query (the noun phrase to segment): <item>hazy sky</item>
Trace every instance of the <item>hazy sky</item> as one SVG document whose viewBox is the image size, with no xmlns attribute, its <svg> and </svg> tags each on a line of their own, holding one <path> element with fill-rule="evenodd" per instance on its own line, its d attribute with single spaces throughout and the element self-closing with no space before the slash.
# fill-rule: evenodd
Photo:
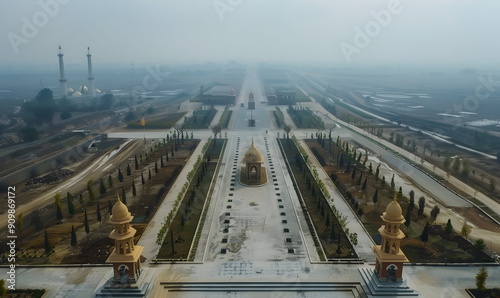
<svg viewBox="0 0 500 298">
<path fill-rule="evenodd" d="M 298 64 L 309 63 L 340 67 L 375 64 L 397 65 L 401 57 L 402 64 L 423 66 L 450 65 L 479 68 L 499 65 L 500 49 L 500 2 L 496 0 L 473 1 L 431 0 L 370 1 L 298 0 L 165 0 L 152 1 L 100 0 L 60 0 L 14 1 L 0 0 L 0 66 L 12 68 L 25 64 L 31 65 L 57 63 L 57 47 L 62 44 L 66 64 L 86 64 L 86 47 L 91 46 L 94 63 L 142 64 L 158 63 L 167 64 L 175 63 L 224 62 L 235 60 L 240 62 L 261 61 Z"/>
</svg>

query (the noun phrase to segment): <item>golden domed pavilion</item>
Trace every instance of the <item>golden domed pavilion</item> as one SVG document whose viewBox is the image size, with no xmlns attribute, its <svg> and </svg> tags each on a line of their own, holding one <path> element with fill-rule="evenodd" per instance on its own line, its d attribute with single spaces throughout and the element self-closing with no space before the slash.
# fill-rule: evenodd
<svg viewBox="0 0 500 298">
<path fill-rule="evenodd" d="M 246 181 L 254 181 L 261 182 L 262 164 L 264 163 L 264 159 L 260 151 L 256 148 L 252 138 L 252 144 L 246 152 L 242 161 L 246 163 Z"/>
<path fill-rule="evenodd" d="M 119 198 L 112 208 L 112 214 L 109 221 L 114 227 L 109 236 L 115 243 L 115 248 L 105 262 L 113 264 L 114 279 L 113 280 L 114 284 L 132 284 L 136 283 L 141 271 L 140 258 L 144 247 L 134 245 L 134 237 L 137 231 L 129 225 L 133 218 L 126 205 L 124 205 Z"/>
<path fill-rule="evenodd" d="M 376 259 L 375 271 L 380 281 L 402 281 L 403 263 L 409 262 L 404 253 L 400 249 L 400 241 L 406 236 L 400 229 L 400 225 L 406 221 L 402 214 L 402 210 L 395 196 L 392 202 L 388 204 L 385 211 L 381 217 L 386 224 L 379 228 L 379 231 L 382 237 L 381 245 L 377 245 L 372 247 L 373 252 L 375 253 Z"/>
</svg>

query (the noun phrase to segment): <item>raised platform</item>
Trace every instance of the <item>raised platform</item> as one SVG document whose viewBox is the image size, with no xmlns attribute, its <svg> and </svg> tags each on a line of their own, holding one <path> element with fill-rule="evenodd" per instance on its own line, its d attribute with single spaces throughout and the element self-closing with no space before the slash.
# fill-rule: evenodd
<svg viewBox="0 0 500 298">
<path fill-rule="evenodd" d="M 368 297 L 379 296 L 388 297 L 419 296 L 419 293 L 415 290 L 411 289 L 404 280 L 400 282 L 394 282 L 390 281 L 384 282 L 380 282 L 373 268 L 360 268 L 358 270 L 361 275 L 364 282 L 363 287 Z"/>
<path fill-rule="evenodd" d="M 113 278 L 109 278 L 101 288 L 95 292 L 95 297 L 148 297 L 152 289 L 154 278 L 153 274 L 148 269 L 142 269 L 137 283 L 133 284 L 125 284 L 127 285 L 118 284 L 111 286 Z"/>
<path fill-rule="evenodd" d="M 364 293 L 363 289 L 359 283 L 323 282 L 161 282 L 159 291 L 155 291 L 155 297 L 170 297 L 171 295 L 177 297 L 220 297 L 229 293 L 237 293 L 243 297 L 275 297 L 272 295 L 277 295 L 284 294 L 276 297 L 303 297 L 306 295 L 313 297 L 358 297 L 363 298 L 367 296 Z"/>
</svg>

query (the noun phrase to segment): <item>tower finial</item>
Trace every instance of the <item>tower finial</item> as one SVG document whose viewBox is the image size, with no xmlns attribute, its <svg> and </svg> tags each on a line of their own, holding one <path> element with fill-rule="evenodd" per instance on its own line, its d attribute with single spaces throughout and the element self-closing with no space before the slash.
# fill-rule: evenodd
<svg viewBox="0 0 500 298">
<path fill-rule="evenodd" d="M 118 202 L 122 203 L 118 192 L 117 190 L 117 204 Z"/>
</svg>

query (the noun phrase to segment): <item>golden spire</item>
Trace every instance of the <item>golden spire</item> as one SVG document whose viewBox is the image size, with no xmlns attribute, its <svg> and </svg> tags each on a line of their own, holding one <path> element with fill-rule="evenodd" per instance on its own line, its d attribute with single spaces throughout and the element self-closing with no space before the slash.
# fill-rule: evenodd
<svg viewBox="0 0 500 298">
<path fill-rule="evenodd" d="M 122 203 L 119 195 L 119 193 L 117 190 L 117 203 L 120 202 L 118 203 Z"/>
<path fill-rule="evenodd" d="M 395 190 L 394 195 L 393 202 L 397 203 L 397 193 Z"/>
</svg>

